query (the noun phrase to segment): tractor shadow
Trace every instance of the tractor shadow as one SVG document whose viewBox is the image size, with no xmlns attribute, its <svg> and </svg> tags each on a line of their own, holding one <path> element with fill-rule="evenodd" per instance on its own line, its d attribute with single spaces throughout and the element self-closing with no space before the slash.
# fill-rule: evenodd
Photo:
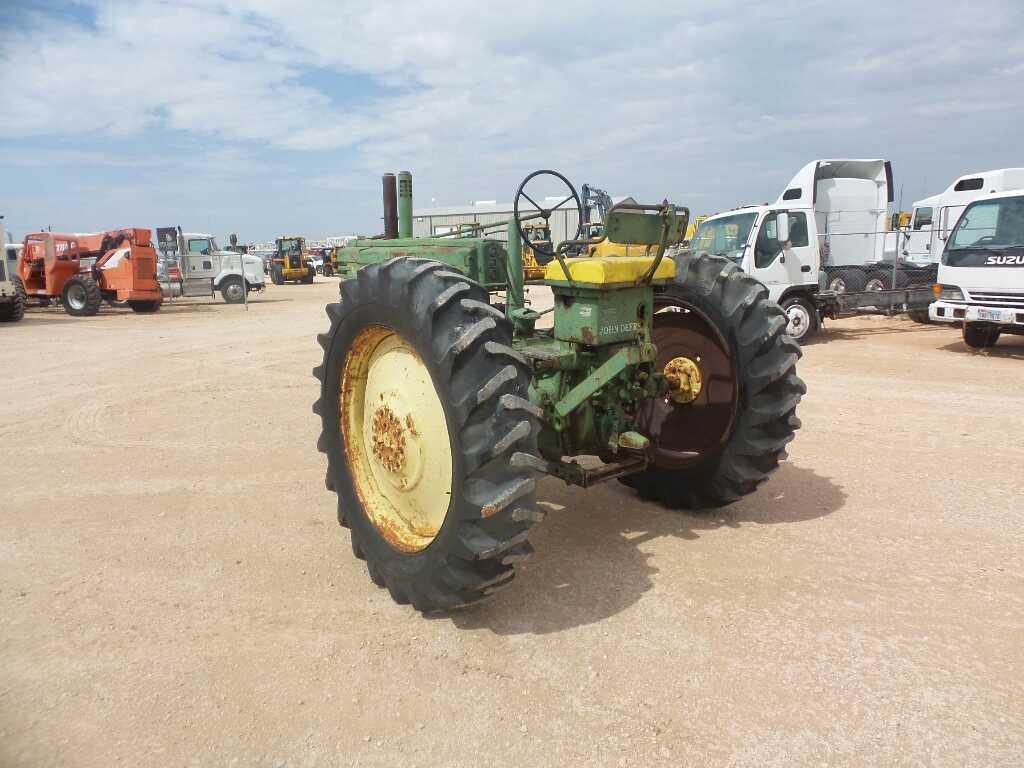
<svg viewBox="0 0 1024 768">
<path fill-rule="evenodd" d="M 753 525 L 797 523 L 823 517 L 842 508 L 847 495 L 829 479 L 809 470 L 786 462 L 759 492 L 724 509 L 692 512 L 674 511 L 640 499 L 634 491 L 614 481 L 589 491 L 571 488 L 555 480 L 546 480 L 539 485 L 538 498 L 551 505 L 547 519 L 530 533 L 538 555 L 518 573 L 513 585 L 491 601 L 467 612 L 449 615 L 461 629 L 488 629 L 499 635 L 547 634 L 601 621 L 635 604 L 652 586 L 660 570 L 651 565 L 643 544 L 666 536 L 680 539 L 679 558 L 687 557 L 683 541 L 697 547 L 702 532 Z M 683 592 L 686 584 L 660 586 Z"/>
</svg>

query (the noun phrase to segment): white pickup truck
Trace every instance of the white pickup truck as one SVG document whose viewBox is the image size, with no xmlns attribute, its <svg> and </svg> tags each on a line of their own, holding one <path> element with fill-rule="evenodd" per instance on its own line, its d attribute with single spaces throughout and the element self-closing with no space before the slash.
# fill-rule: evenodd
<svg viewBox="0 0 1024 768">
<path fill-rule="evenodd" d="M 929 308 L 930 317 L 934 322 L 962 323 L 964 343 L 973 348 L 992 347 L 1003 333 L 1024 335 L 1024 189 L 989 195 L 968 204 L 959 217 L 946 241 L 938 271 L 937 300 Z"/>
<path fill-rule="evenodd" d="M 262 260 L 257 256 L 219 249 L 213 235 L 202 233 L 183 233 L 179 227 L 177 239 L 177 260 L 181 275 L 175 276 L 172 270 L 164 270 L 161 274 L 161 284 L 165 297 L 211 295 L 219 291 L 226 303 L 243 303 L 246 299 L 246 292 L 261 291 L 266 287 Z M 241 275 L 244 264 L 244 281 Z"/>
</svg>

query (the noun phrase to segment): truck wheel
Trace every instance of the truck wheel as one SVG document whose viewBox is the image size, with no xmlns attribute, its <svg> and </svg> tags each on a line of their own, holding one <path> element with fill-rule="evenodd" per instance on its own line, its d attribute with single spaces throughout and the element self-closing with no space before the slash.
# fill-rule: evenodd
<svg viewBox="0 0 1024 768">
<path fill-rule="evenodd" d="M 826 289 L 838 294 L 852 293 L 857 291 L 856 271 L 844 268 L 830 268 L 827 274 L 827 278 Z"/>
<path fill-rule="evenodd" d="M 783 300 L 781 306 L 788 318 L 787 334 L 801 344 L 815 334 L 818 329 L 818 314 L 816 309 L 810 301 L 803 297 L 793 296 Z"/>
<path fill-rule="evenodd" d="M 638 427 L 654 441 L 653 465 L 625 480 L 645 498 L 656 499 L 669 506 L 695 509 L 724 506 L 755 491 L 786 456 L 785 448 L 801 425 L 794 412 L 806 388 L 794 370 L 802 350 L 786 332 L 787 316 L 779 306 L 769 300 L 766 288 L 725 258 L 708 256 L 679 261 L 682 272 L 674 283 L 656 292 L 652 339 L 657 348 L 657 367 L 663 370 L 671 364 L 693 365 L 698 371 L 701 384 L 689 403 L 670 397 L 647 401 L 638 414 Z"/>
<path fill-rule="evenodd" d="M 222 282 L 220 288 L 223 300 L 229 304 L 237 304 L 245 302 L 245 289 L 241 277 L 235 276 L 228 276 Z"/>
<path fill-rule="evenodd" d="M 162 298 L 155 300 L 128 300 L 129 307 L 136 313 L 155 313 L 160 309 L 163 302 L 162 303 Z"/>
<path fill-rule="evenodd" d="M 66 281 L 61 296 L 63 305 L 67 313 L 73 316 L 91 316 L 96 314 L 102 302 L 102 296 L 100 290 L 95 281 L 89 274 L 78 274 Z"/>
<path fill-rule="evenodd" d="M 283 285 L 284 281 L 282 271 L 280 267 L 275 265 L 270 268 L 270 275 L 272 284 L 277 285 Z"/>
<path fill-rule="evenodd" d="M 880 272 L 873 272 L 868 274 L 865 285 L 864 290 L 869 291 L 882 291 L 888 289 L 891 278 L 891 272 L 888 276 Z"/>
<path fill-rule="evenodd" d="M 511 466 L 510 457 L 517 451 L 535 454 L 541 412 L 526 399 L 531 376 L 529 363 L 511 347 L 512 325 L 488 304 L 487 290 L 444 264 L 420 258 L 402 258 L 365 267 L 340 286 L 341 302 L 327 306 L 331 328 L 317 339 L 324 350 L 323 364 L 313 370 L 320 383 L 320 397 L 313 407 L 323 425 L 317 448 L 328 456 L 327 487 L 337 493 L 339 522 L 350 529 L 354 555 L 366 560 L 371 580 L 388 589 L 394 600 L 425 612 L 475 603 L 510 583 L 514 575 L 513 563 L 529 558 L 528 528 L 543 516 L 532 504 L 535 482 L 526 470 Z"/>
<path fill-rule="evenodd" d="M 966 345 L 975 349 L 991 348 L 998 340 L 1001 334 L 1001 330 L 997 327 L 987 325 L 978 323 L 964 323 L 963 328 L 963 339 Z"/>
<path fill-rule="evenodd" d="M 14 289 L 14 294 L 11 300 L 0 304 L 0 322 L 17 322 L 23 319 L 26 311 L 27 303 L 27 295 L 22 281 L 19 277 L 13 276 L 12 281 Z"/>
</svg>

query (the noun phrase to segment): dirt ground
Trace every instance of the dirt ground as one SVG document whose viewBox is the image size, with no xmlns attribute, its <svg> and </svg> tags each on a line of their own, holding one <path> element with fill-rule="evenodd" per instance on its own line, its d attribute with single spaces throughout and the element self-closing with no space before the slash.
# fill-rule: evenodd
<svg viewBox="0 0 1024 768">
<path fill-rule="evenodd" d="M 335 520 L 334 496 L 323 489 L 324 459 L 315 449 L 315 333 L 327 328 L 322 306 L 337 293 L 336 281 L 271 288 L 248 308 L 189 299 L 148 317 L 106 308 L 94 319 L 74 319 L 56 309 L 31 311 L 23 323 L 1 328 L 3 391 L 0 416 L 0 766 L 654 766 L 784 766 L 805 765 L 1020 766 L 1024 760 L 1024 442 L 1024 338 L 1004 338 L 989 354 L 968 352 L 956 330 L 879 317 L 840 321 L 806 348 L 800 371 L 809 388 L 789 461 L 758 494 L 719 512 L 685 514 L 642 502 L 616 482 L 586 492 L 543 480 L 539 495 L 556 508 L 532 536 L 538 554 L 496 600 L 470 612 L 426 620 L 373 585 Z"/>
</svg>

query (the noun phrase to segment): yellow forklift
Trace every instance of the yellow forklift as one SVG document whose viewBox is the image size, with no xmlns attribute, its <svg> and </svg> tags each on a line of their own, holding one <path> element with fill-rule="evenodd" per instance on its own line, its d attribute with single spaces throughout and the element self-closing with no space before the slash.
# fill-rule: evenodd
<svg viewBox="0 0 1024 768">
<path fill-rule="evenodd" d="M 271 263 L 270 272 L 271 282 L 276 285 L 281 285 L 287 282 L 310 284 L 314 282 L 315 270 L 313 263 L 309 256 L 305 238 L 300 236 L 283 236 L 275 239 L 275 250 Z"/>
</svg>

